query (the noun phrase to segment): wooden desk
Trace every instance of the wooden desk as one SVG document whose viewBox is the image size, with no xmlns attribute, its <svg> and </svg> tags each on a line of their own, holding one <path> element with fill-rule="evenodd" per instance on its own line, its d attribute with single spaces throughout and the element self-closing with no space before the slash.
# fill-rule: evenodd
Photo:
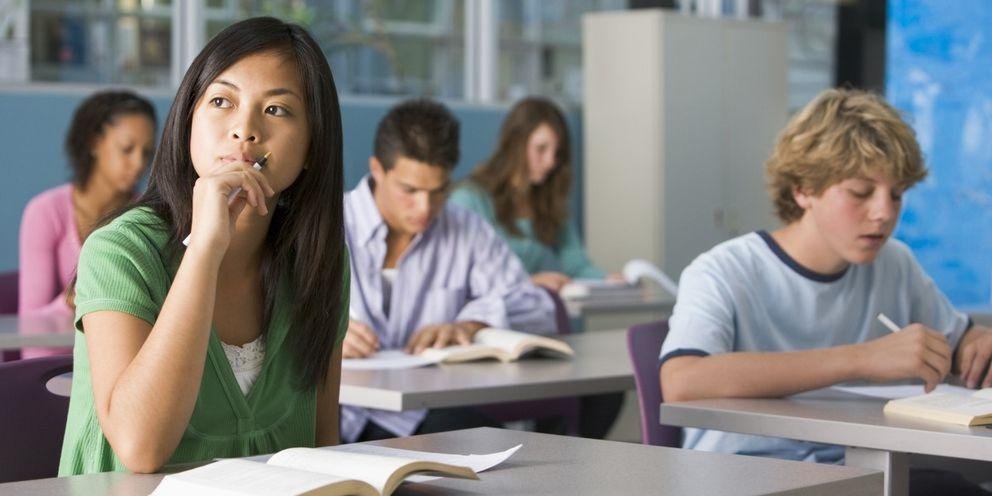
<svg viewBox="0 0 992 496">
<path fill-rule="evenodd" d="M 396 411 L 404 411 L 413 409 L 464 406 L 502 402 L 603 393 L 634 389 L 633 373 L 626 350 L 625 329 L 608 331 L 588 332 L 564 337 L 577 353 L 572 359 L 528 358 L 505 364 L 494 361 L 485 361 L 397 370 L 358 371 L 343 370 L 340 392 L 340 404 Z"/>
<path fill-rule="evenodd" d="M 883 413 L 884 400 L 856 396 L 829 390 L 820 390 L 783 399 L 720 399 L 665 403 L 661 405 L 660 418 L 663 424 L 717 430 L 846 446 L 846 465 L 884 470 L 886 474 L 886 495 L 899 495 L 908 493 L 909 454 L 918 454 L 986 461 L 992 461 L 992 430 L 981 427 L 972 428 L 897 416 L 888 416 Z"/>
<path fill-rule="evenodd" d="M 69 315 L 56 317 L 46 316 L 39 316 L 23 317 L 15 315 L 0 315 L 0 350 L 7 349 L 18 349 L 26 347 L 72 347 L 74 343 L 73 317 Z"/>
<path fill-rule="evenodd" d="M 514 494 L 558 495 L 594 494 L 793 495 L 878 495 L 882 488 L 882 473 L 872 470 L 656 447 L 634 444 L 484 428 L 381 441 L 370 443 L 404 449 L 459 453 L 479 453 L 500 451 L 518 444 L 524 445 L 510 460 L 480 475 L 481 481 L 440 479 L 425 483 L 408 483 L 401 486 L 394 495 Z M 154 489 L 163 475 L 134 475 L 110 473 L 0 484 L 0 493 L 12 496 L 55 496 L 84 494 L 147 495 Z"/>
</svg>

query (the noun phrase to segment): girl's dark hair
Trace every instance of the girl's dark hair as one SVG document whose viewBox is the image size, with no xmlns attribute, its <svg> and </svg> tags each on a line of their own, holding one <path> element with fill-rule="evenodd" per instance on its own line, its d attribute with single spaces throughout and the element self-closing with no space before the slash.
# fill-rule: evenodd
<svg viewBox="0 0 992 496">
<path fill-rule="evenodd" d="M 534 232 L 539 241 L 548 246 L 557 247 L 560 229 L 568 219 L 568 204 L 572 178 L 569 134 L 563 115 L 555 104 L 543 98 L 532 97 L 521 100 L 513 107 L 503 122 L 494 154 L 476 168 L 469 180 L 483 188 L 492 197 L 497 221 L 509 233 L 516 236 L 522 235 L 515 222 L 518 197 L 514 181 L 521 177 L 526 178 L 528 165 L 527 150 L 528 141 L 533 132 L 543 124 L 549 125 L 558 138 L 556 165 L 542 184 L 530 186 L 529 196 Z"/>
<path fill-rule="evenodd" d="M 76 108 L 66 136 L 64 146 L 73 175 L 72 180 L 75 186 L 81 190 L 85 188 L 94 167 L 93 147 L 98 137 L 104 133 L 106 126 L 114 124 L 119 117 L 126 115 L 140 115 L 149 118 L 154 126 L 157 122 L 154 108 L 148 100 L 132 92 L 124 90 L 96 92 L 88 97 Z"/>
<path fill-rule="evenodd" d="M 274 52 L 295 62 L 310 125 L 310 142 L 303 169 L 296 181 L 282 193 L 268 232 L 262 270 L 264 305 L 263 332 L 271 318 L 281 275 L 287 275 L 293 298 L 293 322 L 287 341 L 298 358 L 299 386 L 303 390 L 325 383 L 338 328 L 347 312 L 349 289 L 343 283 L 348 271 L 344 240 L 343 209 L 342 126 L 336 88 L 326 58 L 317 44 L 304 28 L 270 17 L 260 17 L 245 20 L 229 26 L 209 41 L 190 66 L 177 91 L 152 166 L 147 190 L 137 201 L 137 206 L 149 207 L 165 220 L 170 231 L 169 252 L 177 256 L 183 251 L 182 241 L 191 225 L 193 187 L 197 177 L 191 158 L 189 147 L 194 108 L 210 83 L 224 71 L 244 57 L 265 52 Z"/>
</svg>

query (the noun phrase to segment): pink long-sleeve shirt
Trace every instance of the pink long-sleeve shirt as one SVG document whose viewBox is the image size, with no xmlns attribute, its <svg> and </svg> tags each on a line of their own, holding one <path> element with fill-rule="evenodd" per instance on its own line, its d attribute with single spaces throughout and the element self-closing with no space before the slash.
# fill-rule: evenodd
<svg viewBox="0 0 992 496">
<path fill-rule="evenodd" d="M 72 184 L 65 184 L 45 191 L 34 197 L 25 208 L 20 228 L 19 301 L 18 311 L 19 315 L 54 314 L 72 314 L 73 310 L 64 300 L 63 292 L 74 277 L 81 246 L 81 241 L 75 219 L 72 197 Z M 71 353 L 71 348 L 26 348 L 21 351 L 24 358 Z"/>
</svg>

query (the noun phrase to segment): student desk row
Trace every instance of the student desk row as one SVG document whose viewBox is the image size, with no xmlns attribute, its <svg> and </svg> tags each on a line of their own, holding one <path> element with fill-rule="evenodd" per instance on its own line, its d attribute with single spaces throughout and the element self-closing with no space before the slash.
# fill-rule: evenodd
<svg viewBox="0 0 992 496">
<path fill-rule="evenodd" d="M 59 316 L 32 316 L 0 315 L 0 350 L 17 349 L 28 347 L 72 347 L 74 338 L 72 316 L 67 315 Z"/>
<path fill-rule="evenodd" d="M 342 404 L 395 411 L 472 405 L 626 391 L 634 388 L 633 371 L 626 350 L 625 329 L 581 333 L 561 337 L 576 351 L 572 359 L 526 359 L 505 364 L 494 361 L 483 361 L 409 369 L 365 371 L 343 370 L 339 399 Z"/>
<path fill-rule="evenodd" d="M 675 301 L 669 295 L 645 294 L 637 298 L 603 298 L 564 302 L 570 319 L 583 319 L 583 328 L 588 330 L 627 327 L 636 323 L 664 318 L 670 314 Z M 14 315 L 0 315 L 0 350 L 30 347 L 69 347 L 73 346 L 72 316 L 39 316 L 21 317 Z"/>
<path fill-rule="evenodd" d="M 858 396 L 834 390 L 824 389 L 780 399 L 718 399 L 665 403 L 660 406 L 660 421 L 666 425 L 701 428 L 755 435 L 785 438 L 846 446 L 846 465 L 885 471 L 885 496 L 908 494 L 908 473 L 911 455 L 923 455 L 992 462 L 992 429 L 981 427 L 967 427 L 918 419 L 884 415 L 883 410 L 885 400 Z"/>
<path fill-rule="evenodd" d="M 467 494 L 529 494 L 552 495 L 599 494 L 793 495 L 877 495 L 882 491 L 882 473 L 873 470 L 692 451 L 625 443 L 486 428 L 481 428 L 373 442 L 379 445 L 412 450 L 457 453 L 486 453 L 504 450 L 517 444 L 524 444 L 522 448 L 506 462 L 480 475 L 480 481 L 440 479 L 425 483 L 406 483 L 394 493 L 398 495 Z M 4 484 L 0 484 L 0 493 L 11 496 L 55 496 L 84 494 L 145 495 L 150 493 L 162 478 L 161 474 L 143 475 L 104 473 Z"/>
<path fill-rule="evenodd" d="M 486 361 L 395 370 L 358 371 L 343 370 L 339 397 L 341 404 L 395 411 L 472 405 L 626 391 L 634 388 L 633 372 L 626 353 L 625 329 L 576 334 L 563 337 L 577 353 L 572 359 L 527 359 L 505 364 L 494 361 Z M 63 381 L 53 386 L 58 393 L 67 395 L 72 381 Z M 45 345 L 65 345 L 65 343 L 45 341 Z"/>
</svg>

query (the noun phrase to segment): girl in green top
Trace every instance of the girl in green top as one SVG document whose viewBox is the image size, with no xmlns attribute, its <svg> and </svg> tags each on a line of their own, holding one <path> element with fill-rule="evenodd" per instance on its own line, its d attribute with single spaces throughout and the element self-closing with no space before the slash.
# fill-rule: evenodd
<svg viewBox="0 0 992 496">
<path fill-rule="evenodd" d="M 269 17 L 235 23 L 213 38 L 193 62 L 179 88 L 154 159 L 148 188 L 134 207 L 91 234 L 80 255 L 75 299 L 77 307 L 74 379 L 59 475 L 115 470 L 154 472 L 166 464 L 272 452 L 289 447 L 338 443 L 338 395 L 342 339 L 348 321 L 348 264 L 343 239 L 342 200 L 342 136 L 339 107 L 331 71 L 318 45 L 304 29 Z M 264 354 L 257 368 L 238 378 L 225 352 L 247 344 Z M 269 158 L 261 171 L 251 165 L 267 153 Z M 188 249 L 180 242 L 191 234 Z"/>
<path fill-rule="evenodd" d="M 521 260 L 535 283 L 557 291 L 572 278 L 602 278 L 605 274 L 588 259 L 575 225 L 570 219 L 568 208 L 572 183 L 569 134 L 563 116 L 554 103 L 544 99 L 531 97 L 521 100 L 510 111 L 502 125 L 495 153 L 473 171 L 471 176 L 452 193 L 450 201 L 474 211 L 488 220 Z"/>
</svg>

